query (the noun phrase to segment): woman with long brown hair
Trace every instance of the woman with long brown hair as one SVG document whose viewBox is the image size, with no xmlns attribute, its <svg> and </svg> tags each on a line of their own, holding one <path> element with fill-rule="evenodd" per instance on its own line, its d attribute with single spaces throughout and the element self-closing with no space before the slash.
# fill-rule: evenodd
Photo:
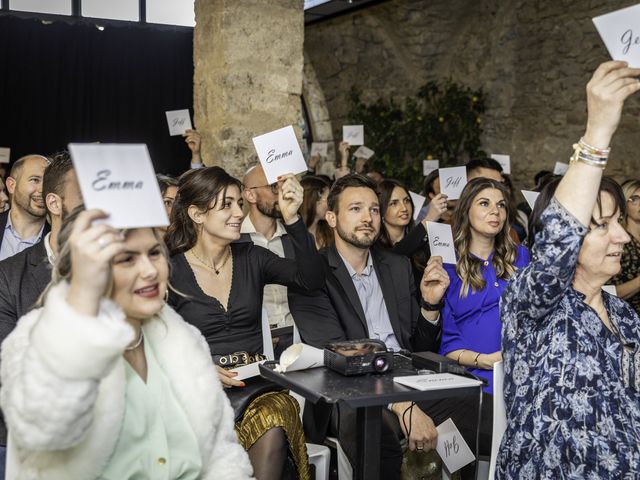
<svg viewBox="0 0 640 480">
<path fill-rule="evenodd" d="M 325 220 L 325 215 L 328 209 L 327 200 L 331 184 L 327 179 L 319 176 L 305 176 L 300 182 L 304 190 L 304 195 L 302 204 L 300 208 L 300 213 L 307 228 L 314 238 L 317 249 L 320 249 L 329 245 L 333 242 L 333 231 L 328 225 Z"/>
<path fill-rule="evenodd" d="M 295 260 L 281 258 L 273 253 L 250 242 L 233 243 L 240 238 L 240 227 L 244 216 L 240 182 L 218 166 L 188 171 L 180 178 L 178 192 L 172 213 L 172 223 L 167 232 L 166 239 L 171 255 L 172 272 L 171 281 L 179 292 L 171 292 L 169 301 L 185 320 L 198 328 L 204 335 L 219 371 L 219 375 L 236 413 L 236 430 L 241 444 L 247 449 L 257 479 L 282 479 L 288 452 L 295 463 L 299 478 L 308 478 L 309 474 L 304 438 L 297 402 L 286 393 L 254 384 L 260 379 L 250 379 L 247 383 L 236 380 L 228 369 L 264 359 L 261 321 L 263 289 L 266 284 L 275 283 L 307 290 L 323 287 L 322 258 L 317 254 L 313 240 L 297 213 L 303 198 L 302 186 L 292 174 L 285 175 L 275 184 L 255 188 L 271 188 L 278 193 L 278 208 L 295 251 Z M 252 392 L 257 392 L 256 396 L 248 396 Z"/>
<path fill-rule="evenodd" d="M 443 194 L 437 194 L 432 199 L 428 213 L 422 221 L 415 223 L 414 218 L 415 207 L 407 187 L 399 181 L 392 179 L 384 179 L 377 186 L 377 191 L 382 217 L 381 229 L 378 244 L 408 258 L 412 259 L 412 267 L 416 284 L 418 288 L 430 254 L 426 226 L 427 222 L 438 222 L 447 209 L 447 196 Z"/>
<path fill-rule="evenodd" d="M 510 236 L 508 192 L 502 183 L 489 178 L 474 178 L 465 186 L 454 212 L 453 235 L 457 258 L 457 265 L 444 264 L 450 279 L 450 284 L 444 296 L 444 304 L 441 312 L 442 320 L 442 336 L 440 353 L 457 361 L 460 365 L 471 368 L 471 372 L 488 380 L 490 385 L 484 391 L 492 394 L 493 364 L 500 359 L 501 324 L 499 310 L 500 296 L 509 279 L 517 269 L 527 265 L 529 260 L 527 248 L 516 245 Z"/>
</svg>

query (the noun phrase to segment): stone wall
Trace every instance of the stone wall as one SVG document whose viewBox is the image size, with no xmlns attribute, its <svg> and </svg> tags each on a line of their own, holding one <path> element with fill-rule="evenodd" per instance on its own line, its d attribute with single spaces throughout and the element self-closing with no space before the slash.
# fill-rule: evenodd
<svg viewBox="0 0 640 480">
<path fill-rule="evenodd" d="M 365 100 L 380 97 L 400 98 L 413 94 L 428 80 L 449 78 L 474 88 L 483 87 L 487 97 L 487 111 L 484 120 L 483 148 L 490 153 L 506 153 L 512 156 L 512 173 L 517 186 L 529 186 L 532 176 L 541 169 L 552 169 L 556 161 L 568 161 L 572 145 L 583 132 L 586 119 L 585 86 L 592 72 L 599 63 L 610 58 L 591 21 L 592 17 L 634 4 L 637 0 L 474 0 L 390 0 L 354 13 L 308 26 L 305 32 L 305 52 L 324 91 L 335 137 L 339 139 L 349 110 L 348 93 L 352 85 L 360 89 Z M 640 164 L 640 154 L 637 150 L 640 98 L 634 98 L 626 107 L 622 123 L 613 143 L 613 151 L 608 173 L 620 179 L 636 175 Z"/>
<path fill-rule="evenodd" d="M 204 0 L 195 0 L 195 10 L 197 22 L 194 32 L 194 109 L 195 125 L 203 137 L 202 155 L 205 165 L 219 165 L 237 177 L 242 178 L 247 166 L 258 161 L 251 137 L 292 124 L 301 140 L 300 130 L 304 31 L 303 0 Z"/>
</svg>

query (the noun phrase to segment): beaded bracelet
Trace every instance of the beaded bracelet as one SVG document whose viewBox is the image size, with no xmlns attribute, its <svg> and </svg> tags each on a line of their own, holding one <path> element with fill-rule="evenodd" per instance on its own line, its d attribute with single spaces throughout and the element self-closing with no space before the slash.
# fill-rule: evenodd
<svg viewBox="0 0 640 480">
<path fill-rule="evenodd" d="M 570 159 L 570 164 L 574 164 L 578 162 L 581 162 L 591 166 L 597 167 L 603 169 L 606 167 L 610 150 L 609 148 L 605 149 L 599 149 L 588 144 L 581 138 L 578 143 L 573 145 L 574 152 Z"/>
</svg>

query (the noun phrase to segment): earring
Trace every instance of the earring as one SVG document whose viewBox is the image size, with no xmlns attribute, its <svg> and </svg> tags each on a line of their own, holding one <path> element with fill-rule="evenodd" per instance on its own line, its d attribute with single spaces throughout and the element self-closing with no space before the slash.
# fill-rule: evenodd
<svg viewBox="0 0 640 480">
<path fill-rule="evenodd" d="M 166 291 L 165 289 L 164 302 L 167 303 L 168 303 L 169 293 L 169 288 L 167 287 Z"/>
</svg>

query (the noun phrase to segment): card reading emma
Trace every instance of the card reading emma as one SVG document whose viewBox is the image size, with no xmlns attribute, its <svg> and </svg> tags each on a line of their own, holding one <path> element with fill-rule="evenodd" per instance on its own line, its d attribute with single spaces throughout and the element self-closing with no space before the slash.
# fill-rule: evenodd
<svg viewBox="0 0 640 480">
<path fill-rule="evenodd" d="M 146 144 L 69 144 L 69 148 L 86 208 L 91 209 L 101 209 L 110 215 L 104 222 L 116 228 L 135 228 L 165 226 L 169 223 Z"/>
</svg>

